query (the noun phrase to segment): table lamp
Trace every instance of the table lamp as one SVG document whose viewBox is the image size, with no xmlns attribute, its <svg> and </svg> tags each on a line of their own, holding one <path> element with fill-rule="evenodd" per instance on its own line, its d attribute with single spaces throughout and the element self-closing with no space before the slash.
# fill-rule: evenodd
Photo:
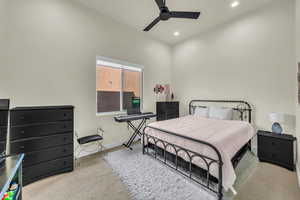
<svg viewBox="0 0 300 200">
<path fill-rule="evenodd" d="M 286 119 L 286 118 L 285 114 L 279 113 L 270 113 L 269 115 L 269 119 L 272 123 L 273 121 L 272 128 L 272 132 L 277 134 L 281 134 L 283 130 L 281 124 L 279 123 L 285 123 Z"/>
</svg>

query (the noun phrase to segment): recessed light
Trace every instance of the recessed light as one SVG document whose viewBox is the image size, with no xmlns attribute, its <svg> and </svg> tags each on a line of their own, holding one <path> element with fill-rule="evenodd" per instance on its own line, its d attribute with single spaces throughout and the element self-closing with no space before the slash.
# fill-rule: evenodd
<svg viewBox="0 0 300 200">
<path fill-rule="evenodd" d="M 235 1 L 231 3 L 231 7 L 234 8 L 240 5 L 240 2 L 239 1 Z"/>
<path fill-rule="evenodd" d="M 172 34 L 175 36 L 179 36 L 180 34 L 181 33 L 177 31 Z"/>
</svg>

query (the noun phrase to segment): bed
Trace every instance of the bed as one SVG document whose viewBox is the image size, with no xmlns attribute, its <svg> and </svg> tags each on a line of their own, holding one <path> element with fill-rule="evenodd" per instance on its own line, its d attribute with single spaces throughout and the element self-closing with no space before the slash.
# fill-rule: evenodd
<svg viewBox="0 0 300 200">
<path fill-rule="evenodd" d="M 223 190 L 231 189 L 234 191 L 233 187 L 236 177 L 234 169 L 241 159 L 247 150 L 251 150 L 251 140 L 254 136 L 255 132 L 251 124 L 251 116 L 252 109 L 249 103 L 242 101 L 206 100 L 192 100 L 189 105 L 189 113 L 190 115 L 174 119 L 164 121 L 154 122 L 144 128 L 142 139 L 143 149 L 143 153 L 151 156 L 157 159 L 166 165 L 176 170 L 185 176 L 209 190 L 215 193 L 219 199 L 223 199 Z M 235 113 L 235 120 L 224 120 L 214 119 L 193 115 L 196 108 L 207 108 L 207 103 L 213 103 L 222 104 L 222 107 L 232 109 Z"/>
</svg>

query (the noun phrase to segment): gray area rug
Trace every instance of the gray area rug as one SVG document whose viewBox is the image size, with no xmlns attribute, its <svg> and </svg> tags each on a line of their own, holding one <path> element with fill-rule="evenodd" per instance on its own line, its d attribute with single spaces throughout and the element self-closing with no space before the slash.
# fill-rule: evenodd
<svg viewBox="0 0 300 200">
<path fill-rule="evenodd" d="M 117 151 L 108 153 L 105 157 L 105 159 L 129 190 L 134 200 L 216 200 L 217 198 L 215 194 L 197 185 L 168 167 L 163 165 L 163 164 L 147 155 L 143 155 L 142 153 L 141 145 L 135 145 L 132 150 L 124 149 Z M 253 174 L 258 162 L 255 156 L 249 152 L 248 152 L 239 164 L 236 170 L 237 176 L 238 178 L 236 182 L 235 189 L 238 191 L 245 181 Z M 231 192 L 226 192 L 224 199 L 229 200 L 233 199 Z"/>
</svg>

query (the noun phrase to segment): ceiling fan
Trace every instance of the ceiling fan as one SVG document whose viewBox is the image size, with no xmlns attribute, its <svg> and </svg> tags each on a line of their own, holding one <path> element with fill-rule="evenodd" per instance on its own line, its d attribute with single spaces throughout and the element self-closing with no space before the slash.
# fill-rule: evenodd
<svg viewBox="0 0 300 200">
<path fill-rule="evenodd" d="M 144 31 L 148 31 L 152 29 L 156 24 L 162 20 L 162 21 L 166 21 L 170 19 L 171 18 L 181 18 L 194 19 L 198 19 L 200 15 L 200 12 L 191 12 L 173 11 L 169 11 L 168 7 L 166 5 L 166 0 L 155 0 L 160 10 L 160 15 L 150 24 L 144 29 Z"/>
</svg>

